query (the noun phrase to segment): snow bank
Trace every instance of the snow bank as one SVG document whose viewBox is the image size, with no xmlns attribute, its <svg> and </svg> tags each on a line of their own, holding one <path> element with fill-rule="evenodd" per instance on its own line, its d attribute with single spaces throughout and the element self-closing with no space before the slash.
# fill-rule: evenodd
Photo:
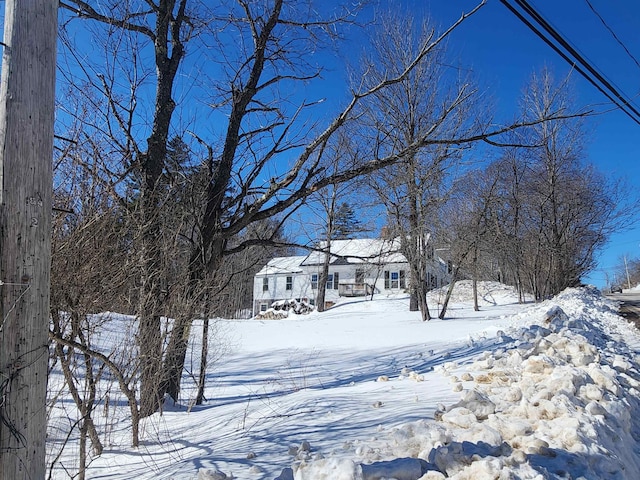
<svg viewBox="0 0 640 480">
<path fill-rule="evenodd" d="M 276 480 L 349 480 L 394 478 L 398 480 L 455 479 L 532 479 L 549 478 L 636 479 L 640 478 L 640 401 L 640 357 L 636 346 L 626 341 L 625 337 L 637 339 L 637 333 L 617 315 L 612 306 L 594 289 L 570 289 L 550 301 L 527 310 L 513 320 L 522 327 L 497 332 L 501 347 L 484 353 L 469 365 L 461 366 L 452 361 L 439 368 L 441 374 L 450 378 L 454 389 L 462 391 L 460 401 L 436 412 L 435 419 L 408 423 L 362 444 L 349 455 L 299 459 Z"/>
</svg>

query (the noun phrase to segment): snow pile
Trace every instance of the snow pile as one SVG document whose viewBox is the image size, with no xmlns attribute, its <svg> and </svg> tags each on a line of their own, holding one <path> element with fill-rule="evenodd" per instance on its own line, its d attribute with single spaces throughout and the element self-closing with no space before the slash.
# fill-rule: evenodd
<svg viewBox="0 0 640 480">
<path fill-rule="evenodd" d="M 278 480 L 342 480 L 394 478 L 398 480 L 536 478 L 640 479 L 640 402 L 640 357 L 635 346 L 625 341 L 625 335 L 637 339 L 630 326 L 620 320 L 607 302 L 594 289 L 567 290 L 553 300 L 527 310 L 514 320 L 527 326 L 497 332 L 500 347 L 483 353 L 468 366 L 449 362 L 437 369 L 452 381 L 453 389 L 463 392 L 460 401 L 436 412 L 435 419 L 408 423 L 362 443 L 349 455 L 297 460 L 291 469 L 284 469 Z"/>
</svg>

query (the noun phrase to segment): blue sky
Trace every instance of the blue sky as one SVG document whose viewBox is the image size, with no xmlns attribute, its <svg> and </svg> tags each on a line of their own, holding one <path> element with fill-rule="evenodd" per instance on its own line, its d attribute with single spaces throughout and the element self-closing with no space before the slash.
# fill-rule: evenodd
<svg viewBox="0 0 640 480">
<path fill-rule="evenodd" d="M 494 97 L 500 110 L 506 115 L 513 114 L 520 94 L 530 75 L 544 66 L 551 67 L 558 78 L 568 74 L 571 68 L 563 59 L 523 24 L 498 0 L 488 0 L 487 4 L 454 33 L 449 44 L 451 53 L 458 55 L 461 63 L 471 67 L 479 81 Z M 633 0 L 589 0 L 592 5 L 635 58 L 628 55 L 589 7 L 587 0 L 530 0 L 529 3 L 585 57 L 603 73 L 607 79 L 639 105 L 637 98 L 640 91 L 640 68 L 634 61 L 640 61 L 640 2 Z M 626 180 L 636 192 L 640 181 L 640 126 L 620 111 L 610 111 L 587 120 L 587 161 L 596 165 L 600 171 Z M 599 257 L 599 268 L 584 280 L 603 287 L 606 281 L 605 270 L 610 274 L 622 255 L 634 258 L 640 257 L 640 226 L 631 230 L 614 236 Z M 447 25 L 478 3 L 472 0 L 430 0 L 402 2 L 418 14 L 426 11 L 438 24 Z M 609 100 L 575 71 L 572 76 L 576 89 L 576 100 L 579 105 L 593 105 L 598 112 L 612 109 Z"/>
</svg>

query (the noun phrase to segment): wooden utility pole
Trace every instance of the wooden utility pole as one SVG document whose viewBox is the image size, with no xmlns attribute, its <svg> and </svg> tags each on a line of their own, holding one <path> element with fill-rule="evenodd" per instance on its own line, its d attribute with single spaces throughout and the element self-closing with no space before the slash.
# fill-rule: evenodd
<svg viewBox="0 0 640 480">
<path fill-rule="evenodd" d="M 628 289 L 631 289 L 631 285 L 629 272 L 627 260 L 626 254 L 625 256 L 623 256 L 626 274 L 627 281 L 627 285 Z"/>
<path fill-rule="evenodd" d="M 4 39 L 0 88 L 0 480 L 45 479 L 46 392 L 47 382 L 52 196 L 52 172 L 57 13 L 58 0 L 5 0 Z"/>
</svg>

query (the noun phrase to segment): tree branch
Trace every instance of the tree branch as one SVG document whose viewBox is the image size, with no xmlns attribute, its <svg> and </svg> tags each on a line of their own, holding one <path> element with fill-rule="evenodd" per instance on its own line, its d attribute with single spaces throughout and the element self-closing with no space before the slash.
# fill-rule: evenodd
<svg viewBox="0 0 640 480">
<path fill-rule="evenodd" d="M 81 0 L 68 0 L 69 4 L 65 0 L 60 0 L 59 6 L 76 14 L 80 18 L 87 18 L 95 20 L 105 24 L 114 25 L 120 28 L 131 31 L 141 33 L 155 42 L 155 35 L 152 30 L 145 26 L 129 22 L 130 18 L 139 17 L 153 12 L 143 12 L 129 15 L 124 19 L 118 19 L 101 14 L 85 1 Z"/>
</svg>

